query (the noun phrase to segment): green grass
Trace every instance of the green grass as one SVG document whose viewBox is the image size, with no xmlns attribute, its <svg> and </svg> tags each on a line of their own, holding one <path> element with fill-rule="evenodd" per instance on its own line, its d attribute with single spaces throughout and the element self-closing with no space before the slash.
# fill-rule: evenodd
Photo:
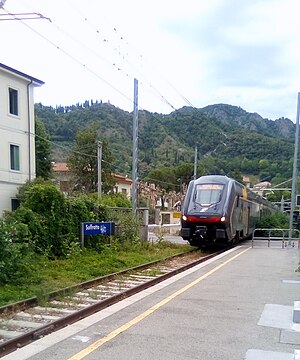
<svg viewBox="0 0 300 360">
<path fill-rule="evenodd" d="M 160 243 L 134 247 L 127 250 L 120 250 L 108 247 L 101 252 L 86 250 L 65 260 L 48 260 L 44 257 L 38 257 L 30 265 L 30 270 L 23 274 L 15 284 L 8 284 L 0 286 L 0 306 L 15 302 L 36 296 L 39 300 L 45 298 L 47 293 L 80 283 L 85 281 L 149 262 L 165 258 L 169 256 L 184 252 L 189 252 L 192 248 L 188 245 L 181 245 L 164 242 Z"/>
</svg>

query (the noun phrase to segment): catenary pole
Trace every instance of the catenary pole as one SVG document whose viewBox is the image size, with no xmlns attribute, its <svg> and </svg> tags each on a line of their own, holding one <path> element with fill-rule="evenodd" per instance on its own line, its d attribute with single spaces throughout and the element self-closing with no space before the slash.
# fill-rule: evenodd
<svg viewBox="0 0 300 360">
<path fill-rule="evenodd" d="M 197 176 L 197 157 L 198 159 L 197 152 L 197 144 L 195 145 L 194 160 L 194 168 L 193 179 L 196 180 Z"/>
<path fill-rule="evenodd" d="M 97 148 L 97 154 L 98 172 L 98 198 L 100 198 L 102 193 L 102 158 L 102 142 L 98 141 Z"/>
<path fill-rule="evenodd" d="M 298 174 L 297 167 L 298 148 L 299 136 L 299 117 L 300 97 L 300 93 L 298 92 L 297 112 L 296 121 L 295 143 L 294 153 L 293 172 L 292 184 L 291 205 L 290 211 L 289 228 L 289 243 L 287 244 L 291 245 L 292 234 L 293 224 L 293 216 L 295 207 L 295 203 L 297 190 L 297 172 Z"/>
<path fill-rule="evenodd" d="M 137 211 L 137 162 L 138 154 L 137 156 L 138 150 L 138 80 L 134 78 L 134 101 L 133 122 L 133 138 L 132 159 L 132 206 L 135 219 L 136 219 Z"/>
</svg>

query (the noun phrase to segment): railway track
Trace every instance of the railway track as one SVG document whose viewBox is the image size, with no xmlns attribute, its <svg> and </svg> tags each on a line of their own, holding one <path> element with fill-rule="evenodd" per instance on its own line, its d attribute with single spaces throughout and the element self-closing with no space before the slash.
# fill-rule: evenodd
<svg viewBox="0 0 300 360">
<path fill-rule="evenodd" d="M 157 261 L 123 271 L 79 284 L 75 287 L 71 287 L 48 294 L 48 301 L 44 304 L 39 304 L 36 298 L 26 300 L 0 308 L 0 357 L 12 352 L 50 333 L 60 329 L 109 306 L 121 300 L 143 290 L 209 259 L 219 254 L 220 252 L 204 255 L 197 251 L 168 258 L 163 261 Z"/>
</svg>

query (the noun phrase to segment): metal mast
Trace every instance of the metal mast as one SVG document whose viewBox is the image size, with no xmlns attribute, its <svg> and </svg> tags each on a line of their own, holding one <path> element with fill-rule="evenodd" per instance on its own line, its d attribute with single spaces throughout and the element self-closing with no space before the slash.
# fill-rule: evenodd
<svg viewBox="0 0 300 360">
<path fill-rule="evenodd" d="M 194 161 L 194 168 L 193 179 L 196 180 L 197 176 L 197 156 L 198 158 L 197 153 L 197 143 L 195 146 Z"/>
<path fill-rule="evenodd" d="M 97 154 L 98 172 L 98 198 L 100 198 L 102 193 L 102 142 L 100 141 L 98 141 L 97 148 Z"/>
<path fill-rule="evenodd" d="M 137 163 L 138 141 L 138 80 L 134 78 L 134 102 L 133 123 L 133 139 L 132 160 L 132 205 L 134 216 L 136 219 L 137 209 Z"/>
<path fill-rule="evenodd" d="M 300 93 L 298 93 L 297 114 L 296 119 L 296 123 L 295 144 L 294 154 L 293 171 L 292 188 L 291 203 L 289 227 L 289 245 L 291 245 L 292 232 L 293 226 L 293 217 L 295 206 L 296 195 L 297 189 L 297 172 L 298 174 L 297 167 L 298 148 L 299 136 L 299 117 L 300 97 Z"/>
</svg>

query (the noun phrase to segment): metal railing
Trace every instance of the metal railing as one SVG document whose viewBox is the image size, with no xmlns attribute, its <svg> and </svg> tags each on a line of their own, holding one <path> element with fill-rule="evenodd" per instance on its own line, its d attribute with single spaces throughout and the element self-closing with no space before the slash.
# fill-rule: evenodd
<svg viewBox="0 0 300 360">
<path fill-rule="evenodd" d="M 268 241 L 268 247 L 270 247 L 270 242 L 273 241 L 281 241 L 282 245 L 282 248 L 289 247 L 295 247 L 298 243 L 297 247 L 300 248 L 300 231 L 297 229 L 293 229 L 292 232 L 298 234 L 298 237 L 294 237 L 290 238 L 289 235 L 290 229 L 267 228 L 257 228 L 253 230 L 252 239 L 252 247 L 253 249 L 255 239 L 256 240 L 264 240 Z"/>
</svg>

